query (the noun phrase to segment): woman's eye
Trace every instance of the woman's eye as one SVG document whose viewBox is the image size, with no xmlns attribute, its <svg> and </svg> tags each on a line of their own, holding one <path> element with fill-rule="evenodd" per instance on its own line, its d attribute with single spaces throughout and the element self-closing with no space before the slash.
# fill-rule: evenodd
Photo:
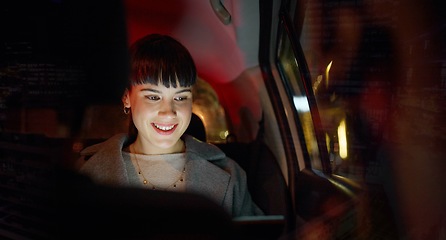
<svg viewBox="0 0 446 240">
<path fill-rule="evenodd" d="M 185 97 L 181 96 L 179 97 L 178 97 L 173 98 L 177 101 L 184 101 L 188 99 L 188 97 L 184 96 Z"/>
<path fill-rule="evenodd" d="M 147 98 L 149 100 L 156 101 L 160 99 L 161 98 L 157 96 L 153 96 L 152 95 L 148 96 L 145 96 L 145 98 Z"/>
</svg>

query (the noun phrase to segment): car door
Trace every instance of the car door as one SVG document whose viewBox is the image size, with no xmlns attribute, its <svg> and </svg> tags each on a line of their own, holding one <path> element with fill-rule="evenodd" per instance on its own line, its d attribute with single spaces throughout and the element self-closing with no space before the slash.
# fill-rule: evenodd
<svg viewBox="0 0 446 240">
<path fill-rule="evenodd" d="M 279 139 L 270 141 L 280 141 L 282 148 L 283 158 L 278 157 L 279 164 L 282 168 L 282 172 L 286 178 L 291 200 L 291 210 L 294 217 L 287 222 L 288 226 L 285 236 L 321 239 L 353 239 L 364 233 L 361 228 L 361 185 L 347 178 L 333 176 L 327 147 L 330 143 L 322 126 L 319 111 L 306 61 L 298 39 L 298 33 L 296 27 L 302 19 L 294 18 L 296 11 L 300 11 L 297 1 L 271 1 L 265 0 L 260 2 L 260 45 L 259 60 L 266 87 L 273 111 L 274 118 L 277 122 Z"/>
</svg>

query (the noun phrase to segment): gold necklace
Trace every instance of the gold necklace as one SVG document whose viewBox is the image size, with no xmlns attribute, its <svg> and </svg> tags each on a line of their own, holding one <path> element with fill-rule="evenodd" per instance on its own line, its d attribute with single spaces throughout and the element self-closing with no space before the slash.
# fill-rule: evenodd
<svg viewBox="0 0 446 240">
<path fill-rule="evenodd" d="M 139 162 L 136 151 L 135 152 L 134 147 L 135 146 L 131 145 L 131 150 L 134 154 L 136 162 L 138 169 L 138 175 L 141 175 L 143 179 L 143 184 L 145 185 L 149 184 L 153 187 L 150 189 L 154 190 L 158 189 L 163 190 L 165 190 L 171 187 L 176 188 L 178 183 L 184 181 L 184 174 L 186 169 L 185 166 L 183 168 L 180 177 L 172 184 L 165 188 L 156 187 L 155 185 L 147 180 L 142 172 L 140 167 Z"/>
</svg>

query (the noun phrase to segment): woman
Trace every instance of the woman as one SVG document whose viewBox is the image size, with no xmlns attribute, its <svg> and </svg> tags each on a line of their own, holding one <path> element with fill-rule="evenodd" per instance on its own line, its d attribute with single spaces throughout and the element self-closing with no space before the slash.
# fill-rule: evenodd
<svg viewBox="0 0 446 240">
<path fill-rule="evenodd" d="M 197 78 L 196 67 L 190 54 L 184 46 L 174 39 L 168 36 L 156 34 L 146 36 L 134 43 L 130 49 L 131 65 L 131 70 L 129 82 L 122 99 L 124 107 L 124 113 L 130 115 L 130 120 L 129 134 L 119 134 L 102 143 L 87 148 L 81 152 L 83 164 L 81 172 L 87 175 L 97 183 L 118 186 L 138 186 L 156 190 L 160 190 L 198 193 L 213 200 L 223 207 L 233 216 L 261 215 L 262 211 L 253 202 L 247 188 L 246 175 L 242 168 L 215 146 L 200 141 L 184 133 L 190 123 L 192 112 L 192 89 Z"/>
</svg>

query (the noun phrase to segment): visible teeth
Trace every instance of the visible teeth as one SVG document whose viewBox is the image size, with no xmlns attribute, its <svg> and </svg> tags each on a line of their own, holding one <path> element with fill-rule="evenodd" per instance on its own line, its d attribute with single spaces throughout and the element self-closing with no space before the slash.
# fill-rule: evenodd
<svg viewBox="0 0 446 240">
<path fill-rule="evenodd" d="M 166 131 L 173 129 L 174 125 L 168 126 L 162 126 L 155 124 L 154 125 L 155 127 L 161 130 Z"/>
</svg>

